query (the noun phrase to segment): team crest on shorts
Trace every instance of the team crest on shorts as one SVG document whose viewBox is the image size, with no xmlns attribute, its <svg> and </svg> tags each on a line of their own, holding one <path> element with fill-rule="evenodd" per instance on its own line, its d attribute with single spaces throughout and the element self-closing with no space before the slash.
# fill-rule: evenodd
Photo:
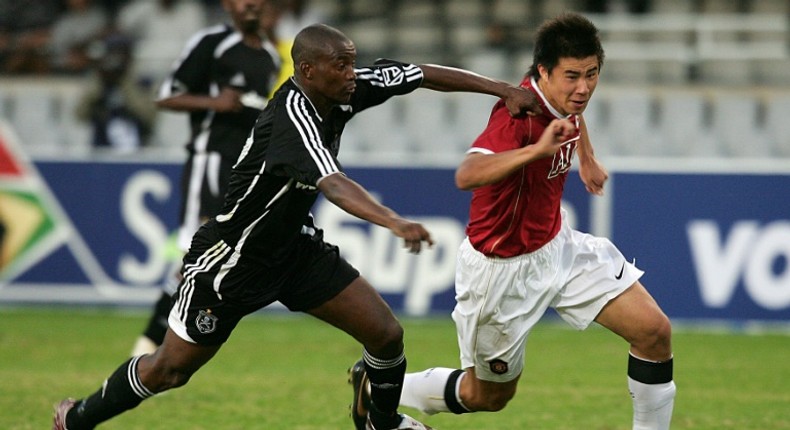
<svg viewBox="0 0 790 430">
<path fill-rule="evenodd" d="M 216 323 L 219 318 L 213 315 L 210 309 L 206 310 L 200 310 L 198 315 L 195 321 L 196 326 L 198 330 L 201 334 L 208 334 L 214 332 L 216 329 Z"/>
<path fill-rule="evenodd" d="M 489 362 L 490 369 L 492 373 L 499 375 L 505 374 L 509 370 L 508 363 L 498 359 L 496 359 Z"/>
</svg>

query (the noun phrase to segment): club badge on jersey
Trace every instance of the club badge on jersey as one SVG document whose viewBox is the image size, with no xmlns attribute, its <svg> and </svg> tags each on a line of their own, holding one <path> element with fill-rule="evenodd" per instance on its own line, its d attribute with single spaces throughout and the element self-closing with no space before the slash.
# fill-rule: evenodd
<svg viewBox="0 0 790 430">
<path fill-rule="evenodd" d="M 218 318 L 214 315 L 213 315 L 211 309 L 205 310 L 200 310 L 198 315 L 195 321 L 196 326 L 198 330 L 201 334 L 208 334 L 214 332 L 216 329 L 216 325 Z"/>
</svg>

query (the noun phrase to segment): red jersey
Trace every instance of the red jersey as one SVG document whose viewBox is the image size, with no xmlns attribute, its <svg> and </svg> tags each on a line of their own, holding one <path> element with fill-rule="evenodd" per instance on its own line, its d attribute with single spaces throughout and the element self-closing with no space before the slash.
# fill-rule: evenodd
<svg viewBox="0 0 790 430">
<path fill-rule="evenodd" d="M 559 232 L 561 224 L 560 204 L 565 182 L 579 135 L 578 130 L 575 135 L 563 144 L 553 157 L 548 157 L 531 162 L 500 182 L 476 188 L 473 192 L 470 210 L 470 219 L 466 232 L 474 248 L 485 255 L 507 258 L 535 251 L 547 243 Z M 493 108 L 487 127 L 475 141 L 468 152 L 478 152 L 486 154 L 498 153 L 534 144 L 551 121 L 558 118 L 567 118 L 579 126 L 579 121 L 575 115 L 563 116 L 549 104 L 533 79 L 527 77 L 520 85 L 536 93 L 543 113 L 537 116 L 511 117 L 503 101 L 499 101 Z"/>
</svg>

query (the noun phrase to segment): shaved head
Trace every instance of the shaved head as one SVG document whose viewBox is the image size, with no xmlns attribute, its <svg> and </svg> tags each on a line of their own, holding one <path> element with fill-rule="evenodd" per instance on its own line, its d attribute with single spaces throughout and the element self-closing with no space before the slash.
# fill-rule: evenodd
<svg viewBox="0 0 790 430">
<path fill-rule="evenodd" d="M 356 49 L 352 41 L 340 31 L 332 27 L 322 24 L 315 24 L 304 28 L 296 36 L 291 52 L 294 63 L 294 81 L 317 108 L 321 115 L 327 114 L 334 105 L 348 104 L 355 90 L 356 73 L 354 67 L 356 59 Z"/>
<path fill-rule="evenodd" d="M 314 63 L 319 57 L 337 49 L 338 45 L 345 45 L 353 43 L 348 37 L 338 30 L 330 26 L 323 24 L 313 24 L 301 30 L 295 38 L 291 53 L 294 63 L 297 65 L 302 62 Z"/>
</svg>

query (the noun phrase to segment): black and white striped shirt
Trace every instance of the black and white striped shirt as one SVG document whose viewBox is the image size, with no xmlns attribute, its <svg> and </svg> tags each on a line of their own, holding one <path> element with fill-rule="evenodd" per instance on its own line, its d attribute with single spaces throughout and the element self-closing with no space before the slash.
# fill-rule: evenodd
<svg viewBox="0 0 790 430">
<path fill-rule="evenodd" d="M 310 211 L 317 197 L 317 184 L 323 178 L 344 170 L 337 159 L 341 136 L 346 123 L 356 114 L 365 109 L 383 103 L 392 96 L 406 94 L 419 87 L 423 78 L 422 70 L 418 66 L 393 62 L 387 62 L 356 70 L 356 89 L 348 105 L 335 106 L 325 118 L 320 117 L 311 102 L 291 79 L 282 85 L 260 116 L 234 168 L 224 206 L 216 218 L 220 237 L 233 248 L 238 257 L 244 256 L 268 264 L 278 264 L 288 258 L 291 251 L 290 246 L 299 234 L 317 234 Z"/>
</svg>

